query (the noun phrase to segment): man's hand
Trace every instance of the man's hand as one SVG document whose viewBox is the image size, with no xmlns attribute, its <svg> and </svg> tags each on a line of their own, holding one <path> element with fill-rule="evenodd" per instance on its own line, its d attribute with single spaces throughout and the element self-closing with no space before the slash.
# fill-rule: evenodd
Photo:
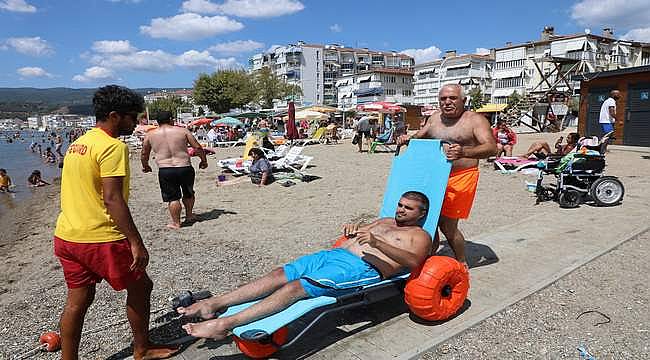
<svg viewBox="0 0 650 360">
<path fill-rule="evenodd" d="M 451 161 L 459 159 L 465 157 L 464 154 L 464 150 L 462 145 L 458 144 L 451 144 L 446 148 L 446 153 L 447 159 Z"/>
<path fill-rule="evenodd" d="M 133 262 L 130 267 L 130 270 L 133 271 L 143 272 L 148 265 L 149 257 L 148 251 L 146 249 L 143 244 L 139 244 L 141 245 L 131 246 L 131 250 L 133 258 Z"/>
<path fill-rule="evenodd" d="M 361 230 L 357 232 L 357 234 L 356 238 L 358 239 L 360 245 L 361 244 L 367 244 L 373 247 L 375 247 L 377 243 L 377 239 L 370 231 L 370 230 L 365 229 L 367 230 Z"/>
<path fill-rule="evenodd" d="M 402 146 L 403 145 L 408 144 L 411 138 L 409 135 L 404 134 L 404 135 L 399 136 L 396 141 L 396 145 L 398 146 Z"/>
<path fill-rule="evenodd" d="M 199 168 L 201 169 L 205 169 L 209 166 L 208 165 L 207 161 L 201 161 L 199 164 Z"/>
<path fill-rule="evenodd" d="M 148 165 L 144 165 L 142 170 L 145 174 L 146 173 L 152 172 L 152 168 Z"/>
<path fill-rule="evenodd" d="M 344 224 L 342 230 L 344 235 L 347 237 L 355 236 L 357 233 L 359 228 L 359 224 Z"/>
</svg>

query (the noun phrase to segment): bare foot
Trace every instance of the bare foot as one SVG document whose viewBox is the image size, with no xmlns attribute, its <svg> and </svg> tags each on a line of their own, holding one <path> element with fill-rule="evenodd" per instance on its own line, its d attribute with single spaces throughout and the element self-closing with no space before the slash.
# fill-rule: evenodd
<svg viewBox="0 0 650 360">
<path fill-rule="evenodd" d="M 176 230 L 181 228 L 181 225 L 179 224 L 174 223 L 170 223 L 165 226 L 170 229 Z"/>
<path fill-rule="evenodd" d="M 156 345 L 151 344 L 143 351 L 134 352 L 134 360 L 144 360 L 163 359 L 168 358 L 178 352 L 179 348 L 174 346 Z"/>
<path fill-rule="evenodd" d="M 189 323 L 182 326 L 189 335 L 196 337 L 205 338 L 209 338 L 217 340 L 221 340 L 224 339 L 231 334 L 231 331 L 225 326 L 225 322 L 220 319 L 215 319 L 213 320 L 206 321 L 199 323 Z"/>
<path fill-rule="evenodd" d="M 193 214 L 186 215 L 185 220 L 187 222 L 194 222 L 198 221 L 198 218 L 196 214 L 192 213 Z"/>
<path fill-rule="evenodd" d="M 224 310 L 214 305 L 208 300 L 202 300 L 195 303 L 188 307 L 178 307 L 177 312 L 187 317 L 198 316 L 204 319 L 212 319 L 217 315 L 224 312 Z"/>
</svg>

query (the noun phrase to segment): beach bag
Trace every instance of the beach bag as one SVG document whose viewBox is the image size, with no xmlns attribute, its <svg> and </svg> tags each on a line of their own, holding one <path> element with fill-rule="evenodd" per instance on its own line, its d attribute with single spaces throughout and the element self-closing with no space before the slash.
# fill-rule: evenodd
<svg viewBox="0 0 650 360">
<path fill-rule="evenodd" d="M 358 144 L 359 140 L 359 135 L 357 132 L 357 135 L 356 133 L 352 139 L 352 144 L 354 145 Z"/>
</svg>

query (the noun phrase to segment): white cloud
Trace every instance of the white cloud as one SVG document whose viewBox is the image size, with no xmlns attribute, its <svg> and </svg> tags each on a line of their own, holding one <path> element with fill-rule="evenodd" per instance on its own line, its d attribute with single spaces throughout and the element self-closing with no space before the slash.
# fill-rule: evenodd
<svg viewBox="0 0 650 360">
<path fill-rule="evenodd" d="M 650 44 L 650 27 L 645 27 L 647 28 L 642 28 L 634 29 L 628 32 L 621 37 L 622 39 L 629 40 L 639 41 L 644 42 L 649 42 Z"/>
<path fill-rule="evenodd" d="M 264 44 L 256 41 L 250 40 L 238 40 L 230 42 L 220 43 L 208 48 L 209 51 L 218 53 L 227 54 L 234 54 L 250 52 L 256 50 L 263 48 Z"/>
<path fill-rule="evenodd" d="M 0 9 L 1 9 L 13 12 L 18 12 L 33 13 L 37 10 L 35 6 L 29 4 L 24 0 L 2 0 L 0 3 Z"/>
<path fill-rule="evenodd" d="M 243 24 L 224 16 L 205 17 L 194 13 L 187 13 L 168 18 L 153 18 L 149 26 L 141 26 L 140 31 L 144 34 L 148 35 L 153 38 L 166 38 L 174 40 L 196 40 L 220 34 L 241 30 L 244 26 Z"/>
<path fill-rule="evenodd" d="M 400 52 L 401 53 L 408 55 L 414 58 L 416 64 L 432 61 L 439 58 L 441 53 L 441 50 L 435 46 L 430 47 L 421 49 L 407 49 Z"/>
<path fill-rule="evenodd" d="M 195 69 L 203 68 L 208 69 L 237 68 L 242 67 L 234 57 L 226 58 L 216 58 L 210 55 L 208 51 L 189 50 L 179 55 L 171 54 L 161 50 L 143 50 L 125 54 L 104 54 L 100 55 L 96 54 L 90 57 L 90 62 L 102 68 L 120 70 L 144 71 L 153 72 L 166 72 L 173 71 L 176 67 Z"/>
<path fill-rule="evenodd" d="M 6 40 L 6 44 L 5 48 L 10 47 L 16 51 L 20 53 L 28 55 L 37 57 L 50 55 L 54 53 L 53 48 L 44 40 L 39 37 L 25 37 L 23 38 L 10 38 Z"/>
<path fill-rule="evenodd" d="M 592 26 L 611 27 L 623 29 L 631 29 L 647 27 L 650 16 L 650 7 L 647 0 L 582 0 L 572 6 L 571 17 L 582 25 Z"/>
<path fill-rule="evenodd" d="M 196 68 L 215 67 L 218 63 L 214 57 L 210 55 L 208 51 L 204 51 L 200 52 L 196 50 L 189 50 L 182 54 L 176 59 L 176 63 L 178 66 L 190 68 Z"/>
<path fill-rule="evenodd" d="M 100 53 L 107 54 L 111 54 L 130 53 L 138 50 L 130 44 L 129 40 L 117 40 L 115 41 L 103 40 L 101 41 L 94 41 L 92 48 L 95 52 Z"/>
<path fill-rule="evenodd" d="M 223 14 L 246 18 L 261 18 L 282 16 L 295 13 L 304 9 L 304 5 L 300 1 L 294 0 L 227 0 L 222 4 L 217 4 L 207 0 L 190 0 L 182 2 L 182 11 L 206 14 Z"/>
<path fill-rule="evenodd" d="M 335 32 L 340 32 L 342 31 L 342 27 L 338 24 L 334 24 L 329 27 L 330 31 Z"/>
<path fill-rule="evenodd" d="M 112 70 L 103 67 L 97 66 L 93 66 L 85 70 L 83 75 L 75 75 L 73 78 L 74 81 L 83 82 L 89 82 L 101 80 L 115 79 L 115 75 Z"/>
<path fill-rule="evenodd" d="M 17 69 L 17 73 L 21 76 L 25 78 L 31 78 L 44 77 L 51 78 L 54 76 L 39 67 L 24 67 Z"/>
<path fill-rule="evenodd" d="M 486 48 L 480 48 L 482 47 L 476 48 L 475 53 L 475 54 L 482 55 L 486 55 L 490 54 L 490 50 Z"/>
</svg>

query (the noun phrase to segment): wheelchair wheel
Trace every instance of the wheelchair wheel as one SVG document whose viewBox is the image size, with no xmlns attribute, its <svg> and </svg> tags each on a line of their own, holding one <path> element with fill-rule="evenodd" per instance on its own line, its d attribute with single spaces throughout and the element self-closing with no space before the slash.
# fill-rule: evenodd
<svg viewBox="0 0 650 360">
<path fill-rule="evenodd" d="M 541 186 L 539 190 L 537 192 L 537 197 L 540 202 L 549 201 L 554 200 L 556 197 L 556 193 L 554 189 L 548 186 Z"/>
<path fill-rule="evenodd" d="M 592 183 L 589 193 L 597 206 L 612 206 L 620 203 L 624 195 L 624 187 L 621 181 L 615 177 L 611 176 L 604 176 L 599 178 Z"/>
<path fill-rule="evenodd" d="M 558 201 L 561 208 L 576 208 L 581 204 L 582 200 L 582 195 L 579 191 L 570 189 L 560 193 Z"/>
</svg>

